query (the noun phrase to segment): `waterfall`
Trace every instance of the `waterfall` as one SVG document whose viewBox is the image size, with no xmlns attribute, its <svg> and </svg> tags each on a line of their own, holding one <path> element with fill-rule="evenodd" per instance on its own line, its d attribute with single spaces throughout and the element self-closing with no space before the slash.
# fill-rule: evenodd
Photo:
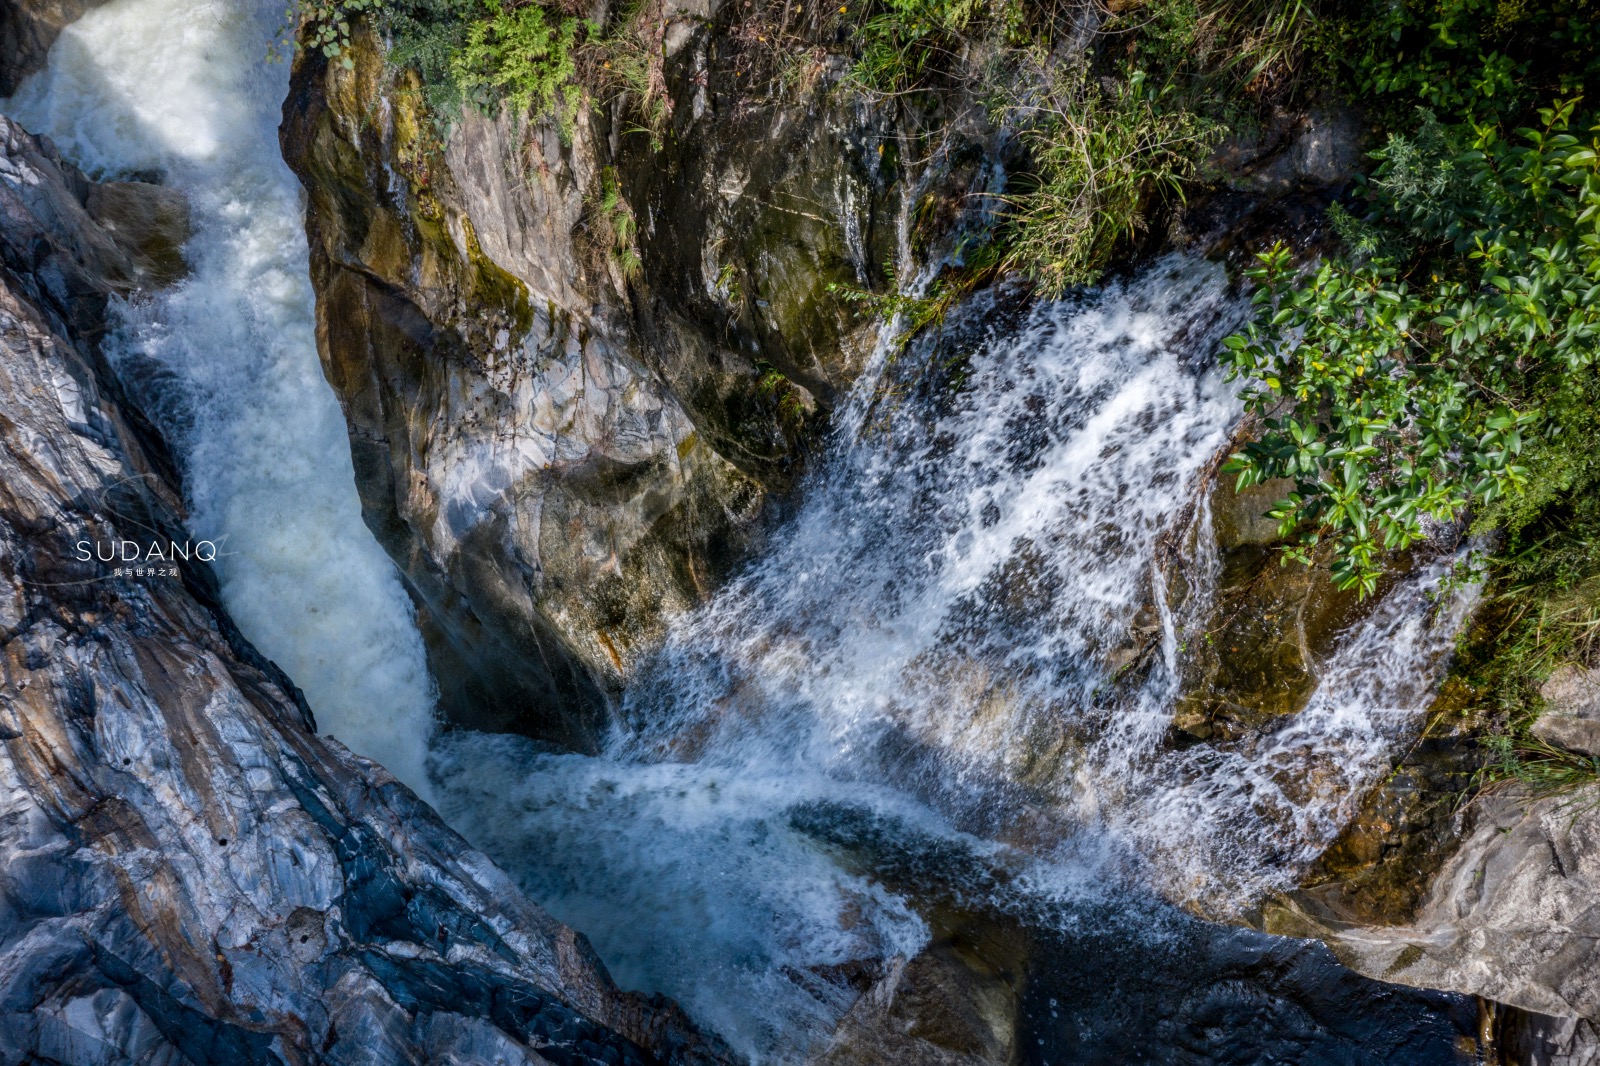
<svg viewBox="0 0 1600 1066">
<path fill-rule="evenodd" d="M 29 78 L 3 109 L 31 131 L 51 136 L 65 155 L 96 178 L 157 176 L 189 197 L 194 233 L 183 250 L 192 273 L 175 287 L 151 298 L 118 303 L 108 353 L 137 396 L 153 412 L 179 453 L 194 535 L 223 545 L 216 565 L 225 605 L 243 633 L 301 686 L 323 729 L 382 764 L 420 793 L 430 794 L 424 766 L 435 704 L 421 640 L 397 572 L 362 522 L 343 415 L 319 365 L 300 187 L 280 156 L 276 129 L 288 79 L 287 64 L 263 62 L 283 20 L 282 5 L 218 0 L 111 0 L 66 28 L 50 52 L 48 68 Z"/>
<path fill-rule="evenodd" d="M 845 864 L 815 829 L 819 808 L 898 827 L 897 833 L 956 841 L 964 852 L 1011 869 L 1037 902 L 1158 888 L 1167 898 L 1227 911 L 1286 884 L 1326 845 L 1416 726 L 1473 593 L 1439 595 L 1448 559 L 1423 568 L 1346 636 L 1305 709 L 1234 745 L 1168 746 L 1182 628 L 1204 605 L 1219 568 L 1200 482 L 1241 410 L 1212 355 L 1244 311 L 1219 266 L 1178 256 L 1098 292 L 1039 307 L 1020 325 L 995 328 L 958 371 L 962 387 L 907 399 L 884 352 L 865 372 L 798 510 L 766 554 L 704 607 L 681 618 L 625 696 L 620 726 L 602 758 L 540 754 L 523 741 L 456 733 L 437 749 L 443 811 L 563 919 L 586 931 L 623 984 L 668 992 L 750 1054 L 784 1056 L 830 1026 L 849 996 L 819 977 L 855 960 L 909 954 L 928 936 L 909 899 Z M 1188 529 L 1187 603 L 1170 606 L 1162 540 Z M 1132 939 L 1151 937 L 1148 906 L 1123 902 L 1100 913 L 1140 914 Z M 1316 788 L 1291 787 L 1315 771 Z"/>
<path fill-rule="evenodd" d="M 170 291 L 117 305 L 111 356 L 179 449 L 195 535 L 226 544 L 217 566 L 226 605 L 245 634 L 302 686 L 323 727 L 424 793 L 557 917 L 588 934 L 622 986 L 667 993 L 756 1060 L 794 1060 L 826 1037 L 856 994 L 839 975 L 868 962 L 913 956 L 934 935 L 910 887 L 873 875 L 870 833 L 940 844 L 929 853 L 1006 874 L 1004 904 L 1056 929 L 1093 925 L 1113 948 L 1091 961 L 1134 988 L 1151 966 L 1170 976 L 1212 963 L 1168 948 L 1206 940 L 1157 897 L 1224 908 L 1288 883 L 1348 819 L 1352 806 L 1411 736 L 1474 593 L 1447 583 L 1448 559 L 1420 567 L 1344 638 L 1303 710 L 1235 742 L 1175 750 L 1167 744 L 1185 626 L 1196 618 L 1218 573 L 1202 481 L 1240 414 L 1212 353 L 1244 312 L 1219 266 L 1184 257 L 996 326 L 945 375 L 960 388 L 918 386 L 885 346 L 861 379 L 793 515 L 765 555 L 703 607 L 680 618 L 621 702 L 619 724 L 600 757 L 553 754 L 521 738 L 434 730 L 432 686 L 398 573 L 362 524 L 344 422 L 318 364 L 299 188 L 279 157 L 275 130 L 288 72 L 260 61 L 277 28 L 277 6 L 203 0 L 112 0 L 70 27 L 6 109 L 97 177 L 156 175 L 190 195 L 189 277 Z M 1173 542 L 1192 543 L 1181 604 L 1171 595 Z"/>
</svg>

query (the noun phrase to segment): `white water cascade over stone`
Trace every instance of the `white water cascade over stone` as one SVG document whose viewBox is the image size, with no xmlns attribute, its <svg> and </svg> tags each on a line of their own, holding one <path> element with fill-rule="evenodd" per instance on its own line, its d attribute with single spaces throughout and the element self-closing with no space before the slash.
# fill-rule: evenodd
<svg viewBox="0 0 1600 1066">
<path fill-rule="evenodd" d="M 601 757 L 554 754 L 518 737 L 434 733 L 432 689 L 401 581 L 361 522 L 344 422 L 318 365 L 297 184 L 279 159 L 276 130 L 287 70 L 261 61 L 281 16 L 278 5 L 195 0 L 111 0 L 65 31 L 42 71 L 5 108 L 96 175 L 156 175 L 190 195 L 189 278 L 155 299 L 122 307 L 113 353 L 179 447 L 195 536 L 226 540 L 219 568 L 226 604 L 244 633 L 303 688 L 321 726 L 429 795 L 425 764 L 433 746 L 442 812 L 563 921 L 588 934 L 622 986 L 667 993 L 756 1060 L 796 1061 L 827 1037 L 856 994 L 838 975 L 856 963 L 913 956 L 935 935 L 911 894 L 841 843 L 847 826 L 883 827 L 881 837 L 940 842 L 978 866 L 1006 871 L 1008 899 L 1026 898 L 1035 920 L 1115 926 L 1114 942 L 1136 961 L 1187 935 L 1154 894 L 1223 910 L 1288 882 L 1339 830 L 1356 798 L 1414 733 L 1472 591 L 1442 592 L 1445 562 L 1420 568 L 1344 639 L 1305 709 L 1241 741 L 1176 750 L 1167 743 L 1183 641 L 1215 571 L 1201 481 L 1239 416 L 1233 391 L 1211 363 L 1216 344 L 1241 313 L 1219 266 L 1178 257 L 1086 297 L 1044 306 L 974 348 L 950 389 L 904 401 L 886 351 L 864 376 L 797 508 L 764 557 L 704 607 L 682 618 L 624 698 L 620 724 Z M 1164 541 L 1194 542 L 1183 603 L 1170 596 Z"/>
<path fill-rule="evenodd" d="M 1344 640 L 1307 707 L 1281 727 L 1230 745 L 1168 746 L 1183 627 L 1209 594 L 1211 533 L 1199 481 L 1238 419 L 1238 402 L 1211 357 L 1241 312 L 1218 265 L 1177 257 L 1102 292 L 1045 307 L 976 348 L 957 393 L 896 402 L 887 359 L 866 373 L 801 507 L 765 556 L 704 608 L 681 619 L 625 698 L 624 721 L 603 758 L 542 755 L 520 739 L 453 734 L 439 748 L 445 814 L 560 917 L 588 933 L 623 984 L 665 991 L 751 1054 L 783 1057 L 832 1024 L 844 994 L 824 980 L 799 980 L 864 958 L 906 956 L 929 935 L 909 900 L 859 872 L 818 838 L 818 826 L 842 816 L 946 841 L 1017 873 L 1014 883 L 1041 902 L 1099 896 L 1113 883 L 1224 911 L 1288 883 L 1345 822 L 1352 803 L 1414 731 L 1472 594 L 1462 590 L 1434 606 L 1446 562 L 1411 577 Z M 1158 544 L 1175 532 L 1196 542 L 1187 605 L 1172 608 Z M 1145 904 L 1115 905 L 1146 924 L 1129 936 L 1154 936 Z M 1316 788 L 1295 792 L 1288 783 L 1329 762 Z"/>
<path fill-rule="evenodd" d="M 283 5 L 249 0 L 113 0 L 65 29 L 50 53 L 48 68 L 31 77 L 2 108 L 29 129 L 52 137 L 65 155 L 95 177 L 154 176 L 188 195 L 194 234 L 183 249 L 191 274 L 157 298 L 118 307 L 119 331 L 110 341 L 112 357 L 177 446 L 189 500 L 191 534 L 223 545 L 217 567 L 226 607 L 246 636 L 300 685 L 323 730 L 380 763 L 423 795 L 429 792 L 424 763 L 433 723 L 433 690 L 410 604 L 393 565 L 362 523 L 344 420 L 319 365 L 299 185 L 280 156 L 276 129 L 288 78 L 287 62 L 266 62 L 269 47 L 283 26 Z"/>
</svg>

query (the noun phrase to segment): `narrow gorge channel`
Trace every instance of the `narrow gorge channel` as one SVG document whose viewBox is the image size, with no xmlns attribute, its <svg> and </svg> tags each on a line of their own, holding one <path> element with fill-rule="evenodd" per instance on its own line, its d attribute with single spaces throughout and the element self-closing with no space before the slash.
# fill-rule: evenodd
<svg viewBox="0 0 1600 1066">
<path fill-rule="evenodd" d="M 1293 713 L 1207 744 L 1173 740 L 1187 642 L 1201 639 L 1222 571 L 1210 491 L 1243 409 L 1214 352 L 1246 312 L 1221 265 L 1184 253 L 1019 315 L 980 293 L 955 315 L 971 338 L 952 365 L 959 389 L 916 383 L 887 333 L 837 407 L 823 445 L 761 552 L 701 604 L 675 614 L 612 702 L 610 728 L 590 755 L 522 736 L 445 725 L 405 578 L 364 522 L 345 418 L 320 361 L 301 186 L 282 158 L 278 130 L 290 66 L 266 57 L 284 28 L 279 4 L 210 0 L 110 0 L 63 30 L 48 59 L 0 108 L 96 180 L 155 180 L 189 197 L 188 274 L 172 288 L 115 302 L 108 360 L 178 454 L 191 537 L 218 542 L 221 600 L 242 634 L 301 688 L 320 730 L 391 771 L 556 919 L 585 935 L 622 989 L 666 996 L 751 1063 L 893 1062 L 850 1046 L 910 966 L 970 1057 L 947 1060 L 1055 1064 L 1451 1064 L 1475 1062 L 1481 1007 L 1471 996 L 1391 986 L 1344 969 L 1323 945 L 1251 932 L 1241 923 L 1270 893 L 1291 890 L 1417 736 L 1479 590 L 1453 579 L 1451 553 L 1422 556 L 1344 629 Z"/>
<path fill-rule="evenodd" d="M 432 687 L 406 596 L 392 565 L 362 523 L 343 418 L 318 362 L 299 186 L 278 152 L 277 132 L 288 64 L 266 60 L 284 28 L 283 12 L 267 4 L 154 0 L 119 1 L 92 11 L 61 34 L 45 69 L 25 83 L 4 109 L 28 128 L 52 137 L 63 152 L 93 177 L 154 177 L 188 194 L 194 234 L 184 247 L 190 276 L 165 294 L 120 305 L 108 354 L 180 454 L 193 539 L 215 541 L 225 604 L 248 638 L 284 668 L 306 693 L 322 729 L 378 761 L 426 797 L 425 753 L 433 722 Z"/>
</svg>

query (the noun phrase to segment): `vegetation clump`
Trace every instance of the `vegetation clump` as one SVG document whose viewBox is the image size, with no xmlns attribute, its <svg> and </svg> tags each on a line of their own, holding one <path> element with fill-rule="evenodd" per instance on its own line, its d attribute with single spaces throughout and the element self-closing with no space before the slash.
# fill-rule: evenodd
<svg viewBox="0 0 1600 1066">
<path fill-rule="evenodd" d="M 352 22 L 363 16 L 375 18 L 391 40 L 390 62 L 418 71 L 426 102 L 437 118 L 449 124 L 465 105 L 491 115 L 507 105 L 518 116 L 554 119 L 567 136 L 582 93 L 577 80 L 579 50 L 586 42 L 600 38 L 601 28 L 587 19 L 529 0 L 302 0 L 301 44 L 352 67 L 348 54 Z"/>
<path fill-rule="evenodd" d="M 450 71 L 454 85 L 463 98 L 486 110 L 506 104 L 516 113 L 556 117 L 564 130 L 568 130 L 579 99 L 574 56 L 581 34 L 598 36 L 599 28 L 587 20 L 550 13 L 538 4 L 507 5 L 503 0 L 484 0 L 485 16 L 469 22 L 463 47 L 451 58 Z"/>
<path fill-rule="evenodd" d="M 1540 686 L 1560 665 L 1600 666 L 1600 205 L 1600 116 L 1593 103 L 1600 62 L 1600 25 L 1589 0 L 1373 0 L 1344 7 L 1324 5 L 1305 47 L 1338 73 L 1331 88 L 1359 102 L 1384 136 L 1371 173 L 1328 212 L 1335 243 L 1317 263 L 1304 267 L 1282 246 L 1265 250 L 1248 276 L 1257 285 L 1250 324 L 1225 344 L 1224 360 L 1240 379 L 1258 432 L 1228 464 L 1243 486 L 1283 478 L 1291 488 L 1275 509 L 1289 559 L 1330 558 L 1337 583 L 1367 595 L 1397 553 L 1449 522 L 1485 537 L 1470 567 L 1485 583 L 1484 601 L 1452 671 L 1448 703 L 1471 734 L 1487 739 L 1480 784 L 1510 781 L 1544 795 L 1568 792 L 1600 778 L 1597 760 L 1553 747 L 1529 732 L 1544 705 Z"/>
<path fill-rule="evenodd" d="M 1386 553 L 1407 548 L 1426 535 L 1425 518 L 1445 522 L 1506 496 L 1525 509 L 1529 492 L 1548 498 L 1561 476 L 1534 481 L 1529 463 L 1539 461 L 1539 444 L 1562 436 L 1562 415 L 1594 369 L 1600 320 L 1600 140 L 1571 133 L 1576 99 L 1538 110 L 1538 124 L 1506 136 L 1495 123 L 1445 130 L 1426 112 L 1415 137 L 1393 134 L 1380 156 L 1367 217 L 1346 224 L 1352 250 L 1303 276 L 1283 244 L 1264 253 L 1249 276 L 1257 282 L 1256 314 L 1246 331 L 1226 341 L 1226 360 L 1246 381 L 1245 404 L 1262 418 L 1262 433 L 1230 462 L 1241 487 L 1276 478 L 1291 479 L 1295 488 L 1274 510 L 1285 537 L 1303 529 L 1291 554 L 1305 560 L 1325 536 L 1334 539 L 1334 574 L 1341 587 L 1373 591 Z"/>
<path fill-rule="evenodd" d="M 1193 111 L 1167 103 L 1173 86 L 1155 87 L 1143 70 L 1135 70 L 1108 90 L 1091 78 L 1084 63 L 1051 69 L 1038 62 L 1038 85 L 1023 136 L 1032 150 L 1034 173 L 1028 191 L 1009 197 L 1007 266 L 1025 272 L 1050 297 L 1094 280 L 1115 252 L 1144 228 L 1151 200 L 1165 197 L 1182 200 L 1184 183 L 1195 175 L 1200 160 L 1222 134 L 1220 128 Z"/>
<path fill-rule="evenodd" d="M 1600 333 L 1600 157 L 1593 115 L 1574 94 L 1540 104 L 1505 80 L 1533 64 L 1491 47 L 1492 19 L 1510 19 L 1505 9 L 1452 0 L 1431 33 L 1455 46 L 1454 32 L 1485 49 L 1478 62 L 1445 66 L 1435 40 L 1413 41 L 1421 5 L 1401 4 L 1367 13 L 1390 30 L 1385 44 L 1359 52 L 1349 74 L 1354 89 L 1414 98 L 1410 114 L 1391 106 L 1392 122 L 1409 130 L 1392 132 L 1350 206 L 1331 213 L 1343 247 L 1306 274 L 1283 245 L 1267 250 L 1249 276 L 1258 285 L 1252 322 L 1226 343 L 1225 359 L 1245 384 L 1246 406 L 1261 419 L 1259 436 L 1229 462 L 1241 487 L 1283 477 L 1294 486 L 1273 512 L 1294 542 L 1289 557 L 1305 560 L 1328 544 L 1339 586 L 1371 593 L 1388 557 L 1425 536 L 1428 520 L 1449 523 L 1475 510 L 1481 525 L 1522 525 L 1570 485 L 1570 468 L 1558 460 L 1576 434 L 1592 444 L 1582 398 L 1590 393 Z M 1547 69 L 1556 90 L 1576 90 L 1593 72 L 1588 66 Z M 1536 13 L 1519 8 L 1518 18 L 1543 24 Z M 1354 28 L 1330 36 L 1339 43 L 1352 40 Z"/>
</svg>

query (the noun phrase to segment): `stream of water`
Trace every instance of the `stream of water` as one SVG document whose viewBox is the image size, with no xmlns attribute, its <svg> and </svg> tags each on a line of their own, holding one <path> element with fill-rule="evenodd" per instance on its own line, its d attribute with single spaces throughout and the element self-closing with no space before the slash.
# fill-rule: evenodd
<svg viewBox="0 0 1600 1066">
<path fill-rule="evenodd" d="M 960 900 L 970 949 L 1007 955 L 1030 974 L 1021 1001 L 1022 1062 L 1452 1063 L 1465 1026 L 1459 1000 L 1368 983 L 1339 968 L 1323 949 L 1198 922 L 1169 899 L 1227 912 L 1286 882 L 1339 831 L 1353 801 L 1411 735 L 1473 592 L 1442 590 L 1446 561 L 1419 569 L 1343 640 L 1306 707 L 1279 727 L 1228 745 L 1166 746 L 1184 636 L 1217 575 L 1207 511 L 1195 489 L 1239 412 L 1209 356 L 1240 311 L 1218 266 L 1177 257 L 1096 293 L 1042 307 L 966 350 L 959 389 L 894 401 L 896 368 L 883 356 L 866 372 L 796 513 L 765 556 L 703 608 L 683 617 L 626 696 L 603 756 L 550 755 L 515 737 L 436 731 L 424 652 L 398 575 L 362 523 L 342 416 L 319 367 L 299 188 L 279 156 L 275 129 L 288 71 L 262 60 L 282 18 L 279 5 L 219 0 L 113 0 L 65 30 L 49 61 L 3 108 L 97 177 L 154 176 L 187 192 L 192 206 L 191 274 L 170 292 L 120 306 L 111 349 L 120 371 L 178 446 L 195 534 L 226 542 L 218 567 L 226 605 L 246 635 L 297 680 L 324 728 L 408 781 L 560 918 L 588 934 L 623 986 L 667 993 L 755 1060 L 794 1061 L 821 1046 L 857 995 L 851 978 L 951 942 L 951 900 Z M 1190 543 L 1184 602 L 1170 602 L 1171 537 Z"/>
<path fill-rule="evenodd" d="M 424 764 L 435 718 L 433 688 L 409 601 L 396 571 L 362 521 L 342 412 L 320 369 L 299 184 L 282 159 L 276 133 L 288 80 L 287 63 L 266 61 L 268 47 L 284 24 L 282 4 L 232 0 L 113 0 L 68 27 L 51 50 L 48 67 L 25 83 L 3 109 L 31 131 L 51 136 L 64 155 L 94 177 L 161 179 L 188 194 L 193 234 L 183 250 L 192 273 L 156 298 L 120 304 L 108 351 L 131 390 L 175 444 L 188 498 L 192 534 L 222 544 L 217 566 L 225 605 L 245 636 L 286 671 L 304 692 L 322 730 L 379 762 L 421 794 L 432 795 Z"/>
<path fill-rule="evenodd" d="M 1217 960 L 1281 949 L 1182 917 L 1157 895 L 1227 913 L 1289 883 L 1346 822 L 1353 802 L 1413 732 L 1474 591 L 1439 595 L 1449 559 L 1421 568 L 1346 636 L 1300 714 L 1235 744 L 1168 747 L 1183 628 L 1206 603 L 1217 568 L 1206 509 L 1193 507 L 1197 482 L 1238 418 L 1238 404 L 1210 357 L 1240 312 L 1219 266 L 1179 256 L 1096 293 L 1046 306 L 971 348 L 957 397 L 910 398 L 886 412 L 888 362 L 869 368 L 798 511 L 763 558 L 703 608 L 682 618 L 625 697 L 622 720 L 604 757 L 543 755 L 519 739 L 456 732 L 440 740 L 437 763 L 444 812 L 564 920 L 587 932 L 625 985 L 665 990 L 753 1055 L 790 1053 L 829 1031 L 854 994 L 824 976 L 867 960 L 904 957 L 943 937 L 920 906 L 942 884 L 977 910 L 1030 926 L 1064 986 L 1095 973 L 1121 993 L 1075 1004 L 1070 1054 L 1046 1039 L 1065 1062 L 1120 1061 L 1143 1036 L 1106 1018 L 1156 1016 L 1196 997 L 1219 1012 L 1264 1010 L 1259 1048 L 1231 1031 L 1187 1061 L 1268 1061 L 1281 1026 L 1307 1026 L 1305 1061 L 1454 1061 L 1448 1025 L 1434 1032 L 1436 1058 L 1384 1059 L 1387 1028 L 1369 1045 L 1330 1031 L 1361 996 L 1294 1023 L 1260 1004 L 1289 1004 L 1304 993 Z M 1189 529 L 1188 606 L 1171 609 L 1157 542 L 1173 528 Z M 1309 982 L 1338 970 L 1327 958 L 1303 964 Z M 1127 671 L 1132 644 L 1143 649 L 1142 670 Z"/>
</svg>

